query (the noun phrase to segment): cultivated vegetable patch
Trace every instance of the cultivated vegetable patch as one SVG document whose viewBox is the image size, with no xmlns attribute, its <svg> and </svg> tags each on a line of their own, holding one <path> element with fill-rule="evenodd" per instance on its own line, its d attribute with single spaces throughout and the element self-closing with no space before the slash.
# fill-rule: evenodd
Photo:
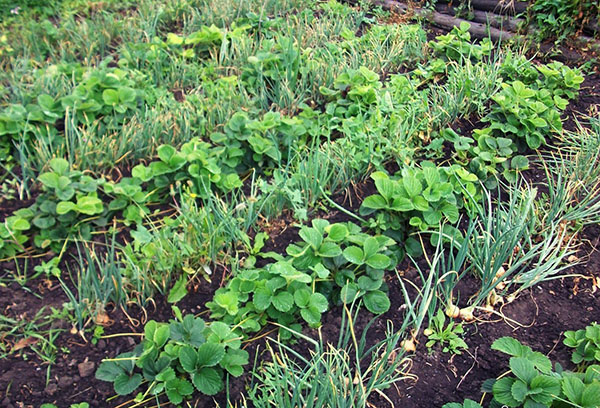
<svg viewBox="0 0 600 408">
<path fill-rule="evenodd" d="M 583 65 L 556 57 L 599 12 L 584 1 L 579 7 L 592 15 L 560 15 L 570 30 L 538 29 L 508 41 L 472 37 L 472 26 L 465 21 L 442 33 L 426 20 L 436 1 L 413 13 L 369 2 L 301 0 L 60 1 L 28 1 L 13 8 L 0 5 L 0 344 L 0 405 L 8 407 L 395 407 L 600 407 L 600 288 L 598 242 L 600 211 L 600 83 L 593 48 L 579 50 Z M 531 26 L 550 20 L 540 12 L 547 1 L 532 1 L 521 18 Z M 539 40 L 554 43 L 552 54 L 535 53 Z"/>
</svg>

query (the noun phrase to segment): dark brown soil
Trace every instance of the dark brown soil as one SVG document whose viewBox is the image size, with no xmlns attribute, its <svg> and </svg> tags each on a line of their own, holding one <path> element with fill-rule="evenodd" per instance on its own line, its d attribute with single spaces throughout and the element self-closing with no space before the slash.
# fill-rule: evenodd
<svg viewBox="0 0 600 408">
<path fill-rule="evenodd" d="M 430 354 L 423 345 L 425 340 L 421 337 L 421 344 L 416 355 L 412 358 L 413 364 L 410 372 L 418 377 L 417 382 L 404 384 L 396 390 L 391 390 L 388 395 L 396 405 L 416 408 L 441 407 L 445 402 L 462 401 L 466 397 L 478 401 L 483 397 L 479 390 L 486 379 L 497 377 L 507 369 L 507 357 L 490 349 L 491 344 L 497 339 L 504 336 L 514 337 L 532 348 L 545 354 L 554 362 L 558 362 L 565 368 L 574 368 L 570 361 L 569 351 L 562 343 L 563 333 L 568 330 L 577 330 L 595 321 L 600 321 L 600 289 L 597 284 L 599 276 L 597 266 L 600 261 L 597 241 L 594 247 L 587 250 L 593 250 L 587 266 L 576 266 L 573 272 L 583 274 L 585 278 L 567 278 L 546 282 L 523 293 L 513 302 L 500 309 L 503 316 L 478 314 L 476 323 L 465 325 L 466 332 L 465 339 L 470 349 L 461 355 L 452 356 L 437 350 Z M 590 276 L 595 276 L 596 287 Z"/>
<path fill-rule="evenodd" d="M 577 130 L 578 123 L 585 125 L 588 121 L 590 116 L 596 117 L 600 111 L 600 73 L 595 73 L 593 74 L 587 75 L 581 86 L 578 98 L 570 103 L 567 107 L 564 113 L 565 120 L 563 126 L 566 130 L 573 131 Z"/>
</svg>

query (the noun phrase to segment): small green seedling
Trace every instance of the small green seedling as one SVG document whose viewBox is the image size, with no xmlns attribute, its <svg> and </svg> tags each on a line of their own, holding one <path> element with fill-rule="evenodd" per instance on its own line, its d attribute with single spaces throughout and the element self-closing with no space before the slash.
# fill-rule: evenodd
<svg viewBox="0 0 600 408">
<path fill-rule="evenodd" d="M 600 362 L 600 324 L 594 323 L 585 328 L 575 331 L 569 331 L 565 332 L 565 338 L 563 342 L 567 346 L 575 349 L 572 355 L 572 362 L 576 364 L 587 364 L 595 362 Z"/>
<path fill-rule="evenodd" d="M 446 325 L 444 313 L 439 309 L 429 328 L 424 331 L 429 340 L 426 344 L 426 347 L 431 349 L 435 344 L 439 343 L 444 353 L 461 354 L 461 349 L 468 349 L 468 346 L 460 336 L 465 332 L 461 324 L 456 324 L 451 321 Z"/>
</svg>

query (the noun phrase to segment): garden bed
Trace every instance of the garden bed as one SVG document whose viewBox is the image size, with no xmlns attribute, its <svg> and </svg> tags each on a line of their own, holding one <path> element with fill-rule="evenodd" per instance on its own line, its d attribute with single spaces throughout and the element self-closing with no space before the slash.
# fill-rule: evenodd
<svg viewBox="0 0 600 408">
<path fill-rule="evenodd" d="M 0 176 L 0 312 L 0 407 L 126 407 L 151 406 L 288 407 L 282 398 L 294 395 L 294 406 L 346 404 L 373 407 L 437 407 L 470 399 L 492 407 L 504 398 L 497 389 L 484 395 L 481 389 L 506 377 L 510 359 L 493 343 L 510 336 L 570 371 L 584 371 L 594 359 L 575 365 L 564 335 L 600 321 L 600 116 L 600 77 L 593 50 L 571 49 L 578 61 L 548 53 L 529 60 L 521 46 L 472 39 L 467 25 L 441 30 L 414 21 L 421 13 L 401 15 L 339 2 L 279 1 L 221 2 L 185 0 L 180 5 L 146 2 L 69 2 L 7 10 L 0 38 Z M 431 340 L 448 324 L 456 345 Z M 600 390 L 600 379 L 590 379 L 585 386 Z M 326 370 L 340 363 L 348 372 Z M 589 25 L 590 19 L 574 18 L 573 23 Z"/>
</svg>

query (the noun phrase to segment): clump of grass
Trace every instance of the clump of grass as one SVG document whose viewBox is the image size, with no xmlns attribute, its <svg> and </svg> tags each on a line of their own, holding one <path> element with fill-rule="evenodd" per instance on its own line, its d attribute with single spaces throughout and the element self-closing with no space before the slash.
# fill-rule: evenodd
<svg viewBox="0 0 600 408">
<path fill-rule="evenodd" d="M 540 222 L 544 225 L 550 225 L 558 223 L 565 223 L 576 229 L 600 222 L 600 118 L 590 118 L 590 128 L 579 125 L 579 132 L 565 132 L 559 147 L 554 153 L 543 156 L 541 163 L 545 170 L 548 182 L 548 196 L 539 210 L 540 216 Z"/>
<path fill-rule="evenodd" d="M 256 408 L 279 407 L 301 407 L 322 408 L 364 407 L 372 394 L 376 393 L 386 398 L 383 391 L 400 381 L 411 377 L 408 372 L 409 360 L 404 357 L 404 352 L 399 346 L 404 330 L 395 331 L 390 321 L 388 325 L 385 339 L 369 347 L 367 343 L 367 333 L 373 321 L 367 325 L 360 337 L 355 331 L 355 314 L 346 309 L 343 315 L 339 338 L 337 344 L 329 344 L 321 338 L 315 340 L 296 332 L 292 332 L 311 346 L 308 356 L 300 353 L 280 341 L 272 339 L 266 345 L 270 362 L 255 366 L 253 372 L 254 382 L 248 393 L 248 399 Z"/>
</svg>

